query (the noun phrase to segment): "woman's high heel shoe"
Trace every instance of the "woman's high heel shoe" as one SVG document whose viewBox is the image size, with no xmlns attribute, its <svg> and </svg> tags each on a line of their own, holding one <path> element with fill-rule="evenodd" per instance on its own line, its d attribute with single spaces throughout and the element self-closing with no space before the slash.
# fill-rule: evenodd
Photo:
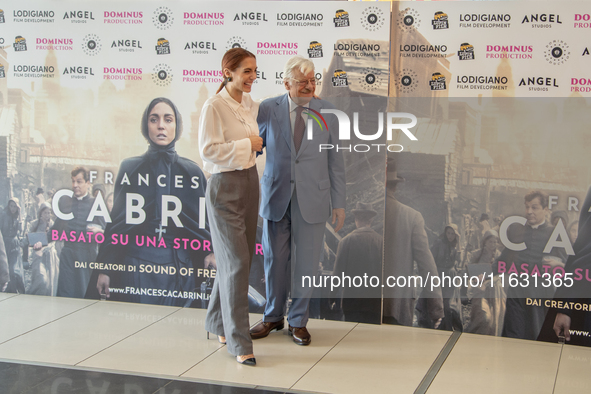
<svg viewBox="0 0 591 394">
<path fill-rule="evenodd" d="M 226 345 L 226 338 L 223 336 L 219 336 L 218 334 L 217 338 L 219 343 L 223 345 Z M 211 333 L 207 332 L 207 338 L 209 341 L 209 334 Z"/>
<path fill-rule="evenodd" d="M 256 360 L 253 354 L 249 354 L 251 355 L 237 356 L 236 355 L 236 359 L 239 364 L 241 364 L 251 366 L 255 366 L 256 364 Z"/>
</svg>

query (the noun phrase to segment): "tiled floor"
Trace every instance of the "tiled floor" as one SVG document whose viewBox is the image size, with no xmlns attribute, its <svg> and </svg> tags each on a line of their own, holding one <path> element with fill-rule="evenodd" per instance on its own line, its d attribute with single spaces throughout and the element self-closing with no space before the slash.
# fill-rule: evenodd
<svg viewBox="0 0 591 394">
<path fill-rule="evenodd" d="M 278 332 L 255 342 L 256 367 L 240 366 L 215 338 L 207 340 L 203 329 L 205 310 L 6 294 L 0 292 L 0 393 L 154 393 L 158 394 L 300 392 L 333 393 L 385 392 L 414 393 L 446 346 L 453 348 L 428 389 L 427 393 L 488 393 L 511 392 L 560 393 L 585 392 L 591 385 L 591 349 L 579 347 L 464 334 L 454 343 L 449 332 L 384 325 L 380 326 L 341 322 L 311 320 L 308 325 L 314 341 L 307 347 L 295 346 L 288 335 Z M 252 325 L 261 319 L 261 315 L 251 315 Z"/>
</svg>

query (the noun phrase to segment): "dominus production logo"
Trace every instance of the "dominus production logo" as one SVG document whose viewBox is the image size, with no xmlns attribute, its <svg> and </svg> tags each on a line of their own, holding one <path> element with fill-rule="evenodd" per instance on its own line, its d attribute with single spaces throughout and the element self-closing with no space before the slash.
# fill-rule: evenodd
<svg viewBox="0 0 591 394">
<path fill-rule="evenodd" d="M 433 90 L 446 90 L 446 80 L 445 76 L 438 72 L 432 74 L 431 80 L 429 81 L 430 89 Z"/>
<path fill-rule="evenodd" d="M 316 41 L 312 41 L 309 45 L 308 52 L 309 58 L 322 58 L 323 56 L 323 51 L 322 44 Z"/>
<path fill-rule="evenodd" d="M 475 57 L 474 52 L 474 46 L 468 43 L 463 43 L 460 45 L 460 49 L 457 53 L 459 60 L 474 60 Z"/>
<path fill-rule="evenodd" d="M 153 68 L 152 80 L 155 84 L 161 87 L 168 86 L 172 82 L 173 76 L 172 69 L 166 64 L 161 63 L 157 65 Z"/>
<path fill-rule="evenodd" d="M 411 69 L 406 68 L 399 71 L 396 75 L 395 82 L 399 92 L 407 94 L 414 91 L 418 85 L 418 74 Z"/>
<path fill-rule="evenodd" d="M 168 40 L 164 38 L 159 38 L 157 42 L 157 44 L 155 48 L 156 52 L 157 55 L 161 55 L 170 54 L 170 44 Z"/>
<path fill-rule="evenodd" d="M 334 71 L 332 79 L 333 87 L 347 87 L 348 85 L 348 81 L 346 72 L 339 69 L 338 69 Z"/>
<path fill-rule="evenodd" d="M 586 92 L 586 93 L 591 92 L 591 79 L 589 78 L 571 78 L 571 92 L 577 92 L 581 93 Z"/>
<path fill-rule="evenodd" d="M 5 78 L 5 69 L 4 65 L 0 63 L 0 78 Z"/>
<path fill-rule="evenodd" d="M 16 36 L 15 38 L 15 42 L 13 43 L 13 47 L 16 52 L 24 51 L 28 50 L 27 49 L 26 39 L 24 37 L 20 36 Z"/>
<path fill-rule="evenodd" d="M 4 11 L 0 9 L 0 23 L 5 23 L 5 18 Z"/>
<path fill-rule="evenodd" d="M 333 20 L 335 27 L 349 27 L 350 25 L 348 12 L 342 9 L 340 9 L 336 11 L 335 16 Z"/>
<path fill-rule="evenodd" d="M 241 37 L 237 36 L 233 36 L 227 41 L 226 50 L 228 50 L 234 48 L 239 48 L 248 49 L 246 45 L 246 41 Z"/>
<path fill-rule="evenodd" d="M 83 39 L 82 49 L 88 56 L 93 56 L 99 53 L 102 47 L 101 40 L 97 35 L 93 34 L 87 34 Z"/>
<path fill-rule="evenodd" d="M 384 21 L 385 19 L 382 10 L 374 6 L 370 6 L 363 11 L 361 17 L 361 24 L 365 30 L 370 31 L 376 31 L 380 29 L 384 26 Z"/>
<path fill-rule="evenodd" d="M 368 92 L 374 92 L 381 88 L 384 82 L 385 78 L 381 70 L 374 68 L 365 68 L 361 73 L 358 81 L 364 90 Z"/>
<path fill-rule="evenodd" d="M 397 23 L 400 29 L 404 31 L 409 32 L 419 28 L 421 23 L 420 14 L 415 10 L 411 8 L 407 8 L 400 11 L 398 17 Z"/>
<path fill-rule="evenodd" d="M 171 27 L 174 21 L 173 13 L 171 9 L 167 7 L 158 7 L 154 12 L 152 18 L 153 23 L 158 29 L 165 30 Z"/>
<path fill-rule="evenodd" d="M 560 65 L 566 62 L 570 57 L 570 52 L 569 47 L 567 43 L 561 40 L 554 40 L 547 44 L 544 53 L 544 58 L 551 64 L 556 65 Z"/>
<path fill-rule="evenodd" d="M 448 15 L 442 11 L 438 11 L 434 13 L 434 17 L 432 21 L 432 24 L 433 30 L 449 29 L 449 24 Z"/>
</svg>

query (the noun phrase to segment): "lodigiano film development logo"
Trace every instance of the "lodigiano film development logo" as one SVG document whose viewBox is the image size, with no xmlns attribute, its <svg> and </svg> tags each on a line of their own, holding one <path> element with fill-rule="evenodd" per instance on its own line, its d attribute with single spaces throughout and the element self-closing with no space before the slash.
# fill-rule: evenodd
<svg viewBox="0 0 591 394">
<path fill-rule="evenodd" d="M 309 58 L 322 58 L 323 56 L 323 51 L 322 44 L 316 41 L 311 41 L 309 45 L 308 52 Z"/>
<path fill-rule="evenodd" d="M 153 68 L 152 79 L 155 84 L 161 87 L 168 86 L 172 82 L 173 76 L 172 70 L 167 64 L 160 63 Z"/>
<path fill-rule="evenodd" d="M 82 49 L 88 56 L 93 56 L 99 53 L 102 47 L 101 40 L 97 35 L 93 34 L 87 34 L 83 39 Z"/>
<path fill-rule="evenodd" d="M 171 9 L 167 7 L 158 7 L 153 14 L 152 19 L 154 26 L 161 30 L 165 30 L 171 27 L 174 21 L 173 13 Z"/>
<path fill-rule="evenodd" d="M 468 43 L 463 43 L 460 45 L 460 49 L 457 53 L 459 60 L 474 60 L 475 58 L 473 45 L 472 45 Z"/>
<path fill-rule="evenodd" d="M 359 77 L 359 82 L 363 89 L 368 92 L 374 92 L 381 88 L 381 87 L 384 82 L 384 76 L 381 70 L 374 68 L 365 68 L 361 73 Z"/>
<path fill-rule="evenodd" d="M 334 71 L 332 79 L 333 87 L 347 87 L 348 85 L 348 81 L 346 72 L 342 70 L 338 69 Z"/>
<path fill-rule="evenodd" d="M 396 76 L 395 82 L 399 91 L 400 92 L 406 94 L 413 93 L 411 92 L 415 91 L 418 85 L 418 74 L 411 69 L 405 68 L 398 72 Z"/>
<path fill-rule="evenodd" d="M 0 64 L 0 78 L 5 78 L 6 76 L 5 72 L 5 68 L 3 64 L 1 62 Z"/>
<path fill-rule="evenodd" d="M 157 56 L 158 55 L 163 55 L 170 54 L 170 44 L 168 40 L 164 38 L 159 38 L 157 42 L 157 44 L 155 48 Z"/>
<path fill-rule="evenodd" d="M 15 51 L 16 52 L 27 51 L 27 47 L 26 40 L 24 37 L 20 36 L 16 36 L 15 38 L 15 42 L 13 43 L 13 47 Z"/>
<path fill-rule="evenodd" d="M 432 21 L 432 24 L 433 30 L 449 29 L 449 24 L 448 15 L 442 11 L 438 11 L 434 13 L 434 17 Z"/>
<path fill-rule="evenodd" d="M 228 50 L 234 48 L 239 48 L 248 49 L 246 45 L 246 41 L 240 37 L 238 36 L 233 36 L 227 41 L 226 50 Z"/>
<path fill-rule="evenodd" d="M 0 23 L 5 23 L 5 17 L 4 12 L 1 8 L 0 10 Z"/>
<path fill-rule="evenodd" d="M 441 90 L 446 90 L 446 80 L 445 76 L 438 72 L 432 74 L 431 80 L 429 82 L 430 87 L 432 91 Z"/>
<path fill-rule="evenodd" d="M 398 17 L 398 21 L 397 23 L 400 29 L 404 31 L 409 32 L 419 28 L 421 23 L 420 14 L 415 10 L 411 8 L 407 8 L 400 11 Z"/>
<path fill-rule="evenodd" d="M 340 9 L 336 11 L 335 16 L 333 20 L 335 27 L 349 27 L 350 25 L 348 12 L 342 9 Z"/>
<path fill-rule="evenodd" d="M 384 26 L 384 16 L 382 10 L 375 6 L 370 6 L 365 9 L 362 13 L 361 18 L 361 24 L 365 30 L 370 31 L 376 31 L 380 29 Z"/>
<path fill-rule="evenodd" d="M 547 44 L 544 53 L 544 58 L 551 64 L 556 65 L 560 65 L 566 62 L 570 58 L 570 54 L 569 47 L 567 43 L 561 40 L 554 40 Z"/>
</svg>

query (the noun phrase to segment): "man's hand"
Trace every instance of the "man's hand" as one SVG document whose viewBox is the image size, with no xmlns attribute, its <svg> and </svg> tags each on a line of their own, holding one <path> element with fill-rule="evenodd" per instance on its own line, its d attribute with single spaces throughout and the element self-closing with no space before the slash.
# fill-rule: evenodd
<svg viewBox="0 0 591 394">
<path fill-rule="evenodd" d="M 334 231 L 337 232 L 343 227 L 345 219 L 345 212 L 344 208 L 336 208 L 332 210 L 332 224 L 334 228 Z M 337 223 L 336 228 L 335 225 L 335 220 Z"/>
<path fill-rule="evenodd" d="M 104 274 L 99 274 L 97 282 L 97 289 L 100 295 L 105 295 L 107 299 L 108 298 L 110 297 L 110 288 L 109 290 L 110 282 L 110 277 Z"/>
<path fill-rule="evenodd" d="M 249 137 L 251 144 L 251 150 L 254 152 L 258 152 L 262 151 L 263 145 L 263 140 L 260 136 L 254 135 L 256 136 L 251 136 Z"/>
<path fill-rule="evenodd" d="M 565 314 L 557 313 L 554 324 L 553 328 L 557 336 L 560 336 L 561 331 L 565 337 L 565 341 L 570 341 L 570 331 L 571 317 Z"/>
</svg>

